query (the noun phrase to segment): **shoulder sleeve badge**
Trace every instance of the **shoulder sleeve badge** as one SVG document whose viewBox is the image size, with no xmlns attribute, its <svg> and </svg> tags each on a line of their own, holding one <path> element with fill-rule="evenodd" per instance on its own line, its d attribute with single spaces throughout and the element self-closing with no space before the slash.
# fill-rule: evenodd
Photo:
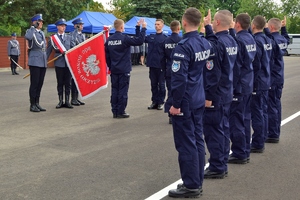
<svg viewBox="0 0 300 200">
<path fill-rule="evenodd" d="M 206 63 L 206 67 L 208 70 L 212 70 L 214 66 L 213 60 L 207 60 Z"/>
<path fill-rule="evenodd" d="M 172 66 L 172 71 L 175 72 L 179 71 L 180 67 L 180 63 L 182 62 L 178 61 L 175 61 L 174 59 Z"/>
</svg>

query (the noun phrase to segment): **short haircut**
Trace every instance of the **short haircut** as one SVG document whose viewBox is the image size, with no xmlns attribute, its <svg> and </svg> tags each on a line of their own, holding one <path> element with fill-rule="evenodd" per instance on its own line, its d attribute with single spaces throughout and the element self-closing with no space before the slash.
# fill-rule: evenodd
<svg viewBox="0 0 300 200">
<path fill-rule="evenodd" d="M 236 23 L 239 22 L 241 26 L 241 27 L 243 30 L 247 30 L 250 26 L 251 22 L 251 18 L 248 14 L 244 13 L 242 13 L 236 16 Z"/>
<path fill-rule="evenodd" d="M 156 19 L 156 22 L 159 21 L 163 24 L 164 24 L 164 21 L 161 19 Z"/>
<path fill-rule="evenodd" d="M 124 23 L 125 22 L 121 19 L 116 19 L 114 22 L 114 28 L 117 30 L 119 30 Z"/>
<path fill-rule="evenodd" d="M 170 23 L 170 27 L 172 31 L 172 32 L 176 31 L 179 26 L 180 28 L 180 22 L 178 20 L 174 20 Z"/>
<path fill-rule="evenodd" d="M 258 15 L 254 17 L 252 22 L 257 29 L 260 30 L 261 30 L 265 27 L 266 21 L 264 17 L 260 15 Z"/>
<path fill-rule="evenodd" d="M 268 22 L 269 25 L 273 25 L 275 30 L 278 31 L 281 29 L 281 20 L 277 18 L 271 18 Z"/>
<path fill-rule="evenodd" d="M 197 27 L 200 25 L 201 19 L 202 16 L 200 11 L 197 9 L 193 7 L 189 7 L 191 8 L 186 9 L 183 15 L 183 19 L 187 21 L 190 25 Z"/>
<path fill-rule="evenodd" d="M 220 10 L 215 14 L 214 19 L 215 20 L 219 20 L 222 27 L 223 26 L 230 26 L 232 19 L 233 19 L 232 14 L 229 10 Z"/>
</svg>

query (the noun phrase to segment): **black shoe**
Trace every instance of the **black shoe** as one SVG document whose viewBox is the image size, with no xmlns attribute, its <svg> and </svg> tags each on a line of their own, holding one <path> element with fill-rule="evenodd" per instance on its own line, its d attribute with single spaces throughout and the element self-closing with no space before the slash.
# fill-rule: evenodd
<svg viewBox="0 0 300 200">
<path fill-rule="evenodd" d="M 81 105 L 85 105 L 85 102 L 83 102 L 77 99 L 77 102 Z"/>
<path fill-rule="evenodd" d="M 78 106 L 80 106 L 80 104 L 76 99 L 72 99 L 71 101 L 71 105 Z"/>
<path fill-rule="evenodd" d="M 73 109 L 73 107 L 70 103 L 69 101 L 66 101 L 64 105 L 64 107 L 71 109 Z"/>
<path fill-rule="evenodd" d="M 169 117 L 169 124 L 172 124 L 172 117 Z"/>
<path fill-rule="evenodd" d="M 117 118 L 129 118 L 131 116 L 127 113 L 122 113 L 124 114 L 119 114 L 118 113 Z"/>
<path fill-rule="evenodd" d="M 113 114 L 113 118 L 117 118 L 117 114 Z"/>
<path fill-rule="evenodd" d="M 19 75 L 19 73 L 15 71 L 14 73 L 15 75 Z"/>
<path fill-rule="evenodd" d="M 250 163 L 250 157 L 247 158 L 247 163 Z"/>
<path fill-rule="evenodd" d="M 211 171 L 208 169 L 207 168 L 204 172 L 204 178 L 207 179 L 223 179 L 225 176 L 225 172 L 215 172 Z"/>
<path fill-rule="evenodd" d="M 56 109 L 62 108 L 64 105 L 65 104 L 61 101 L 60 100 L 56 107 Z"/>
<path fill-rule="evenodd" d="M 154 103 L 153 103 L 147 108 L 150 109 L 157 109 L 158 108 L 158 104 Z"/>
<path fill-rule="evenodd" d="M 265 141 L 265 143 L 279 143 L 279 138 L 267 138 Z"/>
<path fill-rule="evenodd" d="M 228 177 L 228 171 L 225 171 L 225 177 Z"/>
<path fill-rule="evenodd" d="M 158 104 L 157 109 L 158 110 L 163 110 L 164 104 Z"/>
<path fill-rule="evenodd" d="M 253 153 L 263 153 L 265 148 L 263 147 L 264 148 L 259 148 L 251 147 L 251 148 L 250 152 Z"/>
<path fill-rule="evenodd" d="M 178 184 L 177 189 L 170 190 L 168 194 L 170 197 L 181 198 L 194 198 L 199 197 L 202 193 L 202 188 L 196 189 L 190 189 L 186 188 L 183 184 Z"/>
<path fill-rule="evenodd" d="M 246 164 L 248 161 L 248 159 L 239 159 L 231 155 L 229 155 L 228 162 L 228 163 L 235 164 Z"/>
<path fill-rule="evenodd" d="M 36 103 L 36 107 L 41 111 L 46 111 L 46 109 L 41 107 L 38 103 Z"/>
<path fill-rule="evenodd" d="M 34 104 L 33 103 L 30 107 L 30 111 L 33 112 L 40 112 L 40 109 Z"/>
</svg>

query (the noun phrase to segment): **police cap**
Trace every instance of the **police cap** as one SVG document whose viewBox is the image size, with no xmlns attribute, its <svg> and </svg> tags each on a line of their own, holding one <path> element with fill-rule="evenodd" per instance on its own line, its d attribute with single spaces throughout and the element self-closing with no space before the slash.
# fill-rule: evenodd
<svg viewBox="0 0 300 200">
<path fill-rule="evenodd" d="M 39 21 L 37 20 L 44 21 L 42 18 L 42 14 L 38 14 L 34 15 L 31 19 L 32 23 L 34 21 Z"/>
<path fill-rule="evenodd" d="M 17 34 L 16 33 L 12 33 L 11 36 L 17 36 Z"/>
<path fill-rule="evenodd" d="M 82 18 L 78 18 L 72 21 L 72 22 L 74 25 L 79 24 L 84 24 L 84 21 L 83 23 Z"/>
<path fill-rule="evenodd" d="M 56 26 L 63 25 L 67 25 L 66 21 L 63 17 L 62 19 L 57 20 L 55 23 Z"/>
</svg>

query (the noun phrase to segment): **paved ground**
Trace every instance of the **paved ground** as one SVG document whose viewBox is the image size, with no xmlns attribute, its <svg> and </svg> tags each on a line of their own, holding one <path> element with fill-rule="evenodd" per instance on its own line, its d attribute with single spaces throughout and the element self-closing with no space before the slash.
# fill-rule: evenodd
<svg viewBox="0 0 300 200">
<path fill-rule="evenodd" d="M 142 200 L 157 192 L 176 181 L 180 178 L 177 160 L 177 153 L 174 147 L 171 127 L 168 123 L 167 115 L 160 111 L 147 110 L 150 100 L 150 85 L 148 77 L 148 68 L 141 66 L 134 66 L 132 74 L 129 96 L 128 111 L 131 115 L 129 119 L 113 119 L 110 110 L 110 88 L 105 89 L 85 101 L 87 105 L 69 109 L 55 109 L 58 99 L 56 92 L 56 83 L 54 69 L 48 69 L 42 93 L 40 104 L 48 110 L 46 112 L 36 113 L 29 112 L 29 100 L 28 93 L 29 79 L 21 79 L 29 70 L 20 71 L 20 76 L 12 76 L 9 71 L 1 70 L 0 75 L 1 105 L 0 128 L 0 200 L 17 200 L 21 199 L 38 200 L 93 200 L 97 199 L 110 200 Z M 279 144 L 267 144 L 265 154 L 251 154 L 251 163 L 244 165 L 229 165 L 229 177 L 221 180 L 204 180 L 204 193 L 201 199 L 210 200 L 238 200 L 299 199 L 300 169 L 299 132 L 300 126 L 298 117 L 282 127 L 282 136 Z M 285 77 L 285 86 L 282 99 L 284 119 L 300 110 L 300 93 L 299 89 L 300 79 L 299 57 L 285 57 L 286 62 Z M 162 199 L 170 199 L 168 196 Z"/>
</svg>

